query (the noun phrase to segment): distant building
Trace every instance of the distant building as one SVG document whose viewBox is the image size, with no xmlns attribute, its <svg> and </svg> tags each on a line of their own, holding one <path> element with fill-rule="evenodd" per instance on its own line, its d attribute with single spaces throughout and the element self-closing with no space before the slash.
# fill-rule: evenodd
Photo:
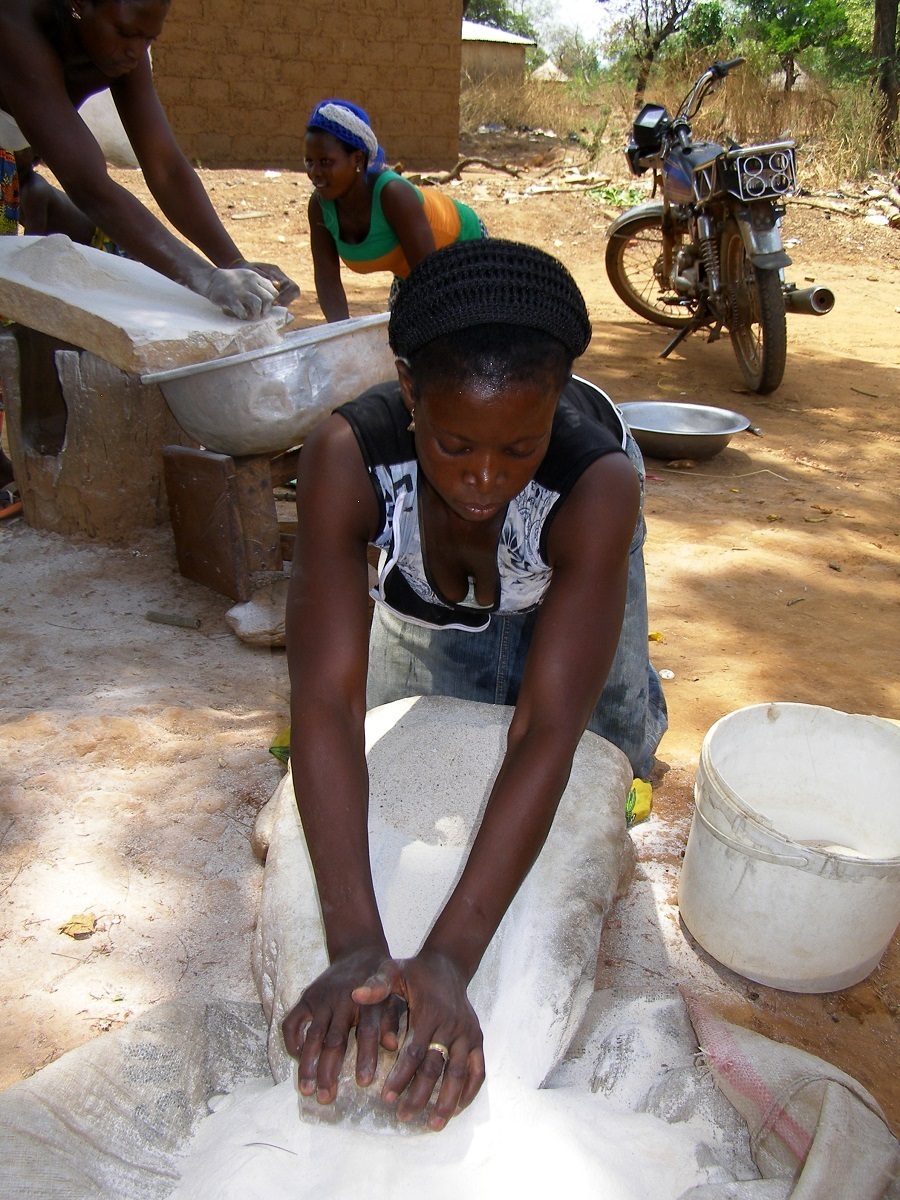
<svg viewBox="0 0 900 1200">
<path fill-rule="evenodd" d="M 464 20 L 462 24 L 462 73 L 474 81 L 492 76 L 523 77 L 525 70 L 525 57 L 527 48 L 537 45 L 533 40 L 491 27 Z"/>
<path fill-rule="evenodd" d="M 795 63 L 793 69 L 793 77 L 790 89 L 786 85 L 786 71 L 782 68 L 769 75 L 768 82 L 769 90 L 782 92 L 791 91 L 806 91 L 810 84 L 809 76 L 800 66 Z"/>
<path fill-rule="evenodd" d="M 540 82 L 566 83 L 570 81 L 570 77 L 561 70 L 558 66 L 548 59 L 539 67 L 531 73 L 531 79 Z"/>
</svg>

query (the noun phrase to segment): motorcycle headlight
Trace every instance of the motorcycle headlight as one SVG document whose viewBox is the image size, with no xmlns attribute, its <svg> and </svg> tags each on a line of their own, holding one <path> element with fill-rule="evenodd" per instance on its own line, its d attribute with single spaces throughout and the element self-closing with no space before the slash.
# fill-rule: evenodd
<svg viewBox="0 0 900 1200">
<path fill-rule="evenodd" d="M 794 151 L 792 143 L 780 143 L 767 146 L 743 147 L 728 152 L 728 190 L 743 200 L 754 200 L 783 197 L 793 192 L 796 186 Z"/>
</svg>

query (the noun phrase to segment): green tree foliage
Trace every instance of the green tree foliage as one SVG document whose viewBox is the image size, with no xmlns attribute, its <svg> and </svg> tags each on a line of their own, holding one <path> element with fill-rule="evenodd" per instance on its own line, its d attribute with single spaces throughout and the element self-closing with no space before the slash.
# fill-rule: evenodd
<svg viewBox="0 0 900 1200">
<path fill-rule="evenodd" d="M 694 72 L 699 59 L 710 61 L 716 58 L 725 59 L 737 53 L 736 47 L 740 39 L 740 27 L 735 20 L 733 9 L 725 7 L 721 0 L 696 0 L 687 16 L 681 30 L 672 36 L 661 49 L 660 58 L 687 74 Z"/>
<path fill-rule="evenodd" d="M 790 91 L 797 77 L 796 55 L 815 48 L 831 47 L 833 53 L 850 42 L 851 36 L 844 0 L 746 0 L 746 6 L 752 18 L 755 33 L 764 46 L 777 57 L 785 74 L 785 91 Z"/>
<path fill-rule="evenodd" d="M 464 16 L 468 20 L 495 28 L 537 41 L 538 35 L 526 5 L 522 3 L 509 3 L 505 0 L 464 0 Z"/>
<path fill-rule="evenodd" d="M 683 31 L 684 40 L 688 48 L 698 50 L 719 45 L 726 32 L 726 15 L 720 0 L 699 0 L 689 12 L 685 21 Z"/>
</svg>

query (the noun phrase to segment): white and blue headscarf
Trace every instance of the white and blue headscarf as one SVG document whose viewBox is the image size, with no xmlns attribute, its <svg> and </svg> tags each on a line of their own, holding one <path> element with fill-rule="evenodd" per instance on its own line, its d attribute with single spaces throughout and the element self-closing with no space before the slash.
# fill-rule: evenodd
<svg viewBox="0 0 900 1200">
<path fill-rule="evenodd" d="M 366 174 L 380 171 L 386 163 L 384 151 L 378 143 L 367 114 L 363 109 L 346 100 L 332 98 L 318 102 L 308 121 L 308 128 L 327 132 L 343 142 L 363 151 L 367 156 Z"/>
</svg>

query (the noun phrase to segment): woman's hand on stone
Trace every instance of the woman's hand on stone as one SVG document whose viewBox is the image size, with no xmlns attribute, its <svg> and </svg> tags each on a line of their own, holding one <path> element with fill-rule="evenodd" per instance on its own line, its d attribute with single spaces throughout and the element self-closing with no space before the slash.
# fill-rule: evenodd
<svg viewBox="0 0 900 1200">
<path fill-rule="evenodd" d="M 253 269 L 241 267 L 213 269 L 203 293 L 210 301 L 229 315 L 246 320 L 258 319 L 265 316 L 278 296 L 276 286 L 268 279 Z"/>
<path fill-rule="evenodd" d="M 301 1093 L 306 1096 L 315 1095 L 320 1103 L 331 1103 L 336 1097 L 338 1079 L 347 1048 L 350 1032 L 355 1026 L 357 1045 L 356 1081 L 361 1086 L 368 1086 L 376 1074 L 379 1046 L 393 1053 L 398 1047 L 397 1033 L 403 1005 L 398 996 L 388 993 L 382 1000 L 359 1003 L 351 995 L 361 979 L 368 979 L 384 960 L 384 946 L 359 950 L 339 957 L 303 992 L 299 1001 L 283 1020 L 282 1029 L 286 1050 L 299 1060 L 298 1080 Z"/>
<path fill-rule="evenodd" d="M 300 296 L 300 287 L 291 279 L 276 265 L 258 262 L 243 262 L 239 265 L 254 271 L 275 285 L 277 293 L 274 303 L 279 306 L 287 306 Z"/>
<path fill-rule="evenodd" d="M 467 980 L 449 956 L 424 950 L 411 959 L 383 961 L 376 972 L 351 994 L 361 1011 L 371 1005 L 382 1005 L 391 995 L 403 997 L 408 1007 L 408 1032 L 397 1062 L 386 1080 L 382 1095 L 386 1103 L 397 1104 L 397 1118 L 404 1123 L 425 1111 L 436 1085 L 440 1081 L 437 1097 L 428 1120 L 429 1129 L 440 1130 L 475 1098 L 485 1078 L 483 1037 L 478 1018 L 467 997 Z"/>
</svg>

